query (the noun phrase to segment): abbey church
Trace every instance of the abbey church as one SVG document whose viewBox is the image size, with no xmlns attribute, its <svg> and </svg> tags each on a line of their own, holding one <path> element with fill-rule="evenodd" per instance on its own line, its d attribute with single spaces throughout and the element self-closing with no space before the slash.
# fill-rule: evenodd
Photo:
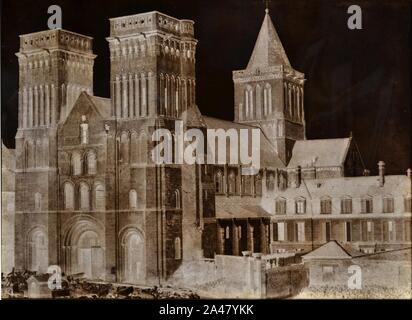
<svg viewBox="0 0 412 320">
<path fill-rule="evenodd" d="M 411 170 L 404 175 L 385 176 L 385 164 L 379 161 L 379 176 L 369 176 L 354 138 L 307 140 L 305 132 L 304 89 L 305 75 L 291 66 L 267 9 L 253 52 L 245 69 L 233 72 L 234 92 L 234 122 L 203 116 L 196 104 L 196 62 L 196 41 L 193 21 L 177 19 L 156 11 L 110 19 L 110 35 L 107 40 L 110 51 L 110 98 L 93 96 L 93 66 L 95 58 L 92 38 L 62 29 L 50 30 L 20 36 L 18 128 L 13 167 L 14 209 L 10 232 L 2 242 L 12 244 L 6 255 L 7 266 L 45 273 L 49 265 L 58 265 L 66 275 L 83 273 L 86 278 L 112 282 L 154 285 L 164 283 L 184 264 L 221 255 L 240 256 L 247 253 L 267 254 L 289 251 L 309 251 L 331 240 L 349 243 L 364 252 L 411 246 Z M 255 128 L 260 130 L 260 171 L 255 175 L 241 175 L 242 164 L 157 164 L 152 161 L 151 151 L 155 146 L 151 134 L 161 127 L 173 132 L 176 120 L 182 120 L 185 128 L 237 130 Z"/>
</svg>

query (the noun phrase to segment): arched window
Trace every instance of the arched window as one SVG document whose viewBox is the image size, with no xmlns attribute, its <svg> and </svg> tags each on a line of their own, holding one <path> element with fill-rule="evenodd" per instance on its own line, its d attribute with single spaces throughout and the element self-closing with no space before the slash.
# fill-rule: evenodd
<svg viewBox="0 0 412 320">
<path fill-rule="evenodd" d="M 234 171 L 235 170 L 231 170 L 229 174 L 228 180 L 229 186 L 229 193 L 231 194 L 235 194 L 236 192 L 236 175 Z"/>
<path fill-rule="evenodd" d="M 105 208 L 105 189 L 103 185 L 99 183 L 95 185 L 95 208 L 98 210 L 104 210 Z"/>
<path fill-rule="evenodd" d="M 133 189 L 129 191 L 129 208 L 132 209 L 136 209 L 137 207 L 137 194 L 136 190 Z"/>
<path fill-rule="evenodd" d="M 37 141 L 36 142 L 35 158 L 36 162 L 35 167 L 42 167 L 43 165 L 43 160 L 44 154 L 43 145 L 41 140 L 39 140 Z"/>
<path fill-rule="evenodd" d="M 41 209 L 42 196 L 39 192 L 35 193 L 34 197 L 35 203 L 35 211 L 40 211 Z"/>
<path fill-rule="evenodd" d="M 245 91 L 245 117 L 243 118 L 248 119 L 249 115 L 249 91 L 247 88 Z"/>
<path fill-rule="evenodd" d="M 129 163 L 129 138 L 127 133 L 125 132 L 123 132 L 121 136 L 120 157 L 120 158 L 123 162 L 124 163 Z"/>
<path fill-rule="evenodd" d="M 180 237 L 176 237 L 174 240 L 174 254 L 175 260 L 181 260 L 181 241 Z"/>
<path fill-rule="evenodd" d="M 174 206 L 176 209 L 180 209 L 181 207 L 181 201 L 180 192 L 179 190 L 175 190 L 174 196 L 175 200 Z"/>
<path fill-rule="evenodd" d="M 222 172 L 219 170 L 218 170 L 215 175 L 215 179 L 216 193 L 224 193 L 224 189 L 223 178 Z"/>
<path fill-rule="evenodd" d="M 248 118 L 250 119 L 254 119 L 254 98 L 253 91 L 252 87 L 248 86 L 248 89 L 247 89 L 249 93 L 248 95 L 249 97 L 249 113 Z"/>
<path fill-rule="evenodd" d="M 264 114 L 262 99 L 262 89 L 260 85 L 258 84 L 257 83 L 255 91 L 256 97 L 256 107 L 257 113 L 260 112 L 262 116 L 263 113 Z"/>
<path fill-rule="evenodd" d="M 264 91 L 264 105 L 265 115 L 271 114 L 272 112 L 272 89 L 270 84 L 268 82 L 265 86 Z"/>
<path fill-rule="evenodd" d="M 332 212 L 332 202 L 330 198 L 328 197 L 323 197 L 320 201 L 321 212 L 319 213 L 324 214 L 331 214 Z"/>
<path fill-rule="evenodd" d="M 82 166 L 81 161 L 81 157 L 80 153 L 76 152 L 75 151 L 72 155 L 72 174 L 75 175 L 81 175 L 81 168 Z"/>
<path fill-rule="evenodd" d="M 87 154 L 87 172 L 89 175 L 93 175 L 96 174 L 96 154 L 93 152 L 95 151 L 89 151 Z"/>
<path fill-rule="evenodd" d="M 70 209 L 74 209 L 74 188 L 72 184 L 68 182 L 66 182 L 64 186 L 64 206 L 66 210 Z"/>
<path fill-rule="evenodd" d="M 145 132 L 141 132 L 139 137 L 138 146 L 138 162 L 141 163 L 146 163 L 147 155 L 147 137 Z"/>
<path fill-rule="evenodd" d="M 29 141 L 26 142 L 25 150 L 26 162 L 26 168 L 33 168 L 35 164 L 34 158 L 35 160 L 35 152 L 33 142 L 29 140 Z"/>
<path fill-rule="evenodd" d="M 130 155 L 130 162 L 133 163 L 137 163 L 139 158 L 139 152 L 138 147 L 139 142 L 138 140 L 138 136 L 136 132 L 132 132 L 130 142 L 130 146 L 131 150 Z"/>
<path fill-rule="evenodd" d="M 83 210 L 88 210 L 90 206 L 90 195 L 88 183 L 82 182 L 80 184 L 80 209 Z"/>
</svg>

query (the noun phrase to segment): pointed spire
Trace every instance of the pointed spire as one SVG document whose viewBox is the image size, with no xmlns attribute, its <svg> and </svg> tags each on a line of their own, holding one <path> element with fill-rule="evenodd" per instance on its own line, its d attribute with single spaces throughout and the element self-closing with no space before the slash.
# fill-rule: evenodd
<svg viewBox="0 0 412 320">
<path fill-rule="evenodd" d="M 265 15 L 257 40 L 251 57 L 248 64 L 247 69 L 262 68 L 270 66 L 281 65 L 291 67 L 290 63 L 286 55 L 285 51 L 279 38 L 269 14 L 269 10 L 267 7 L 265 10 Z"/>
</svg>

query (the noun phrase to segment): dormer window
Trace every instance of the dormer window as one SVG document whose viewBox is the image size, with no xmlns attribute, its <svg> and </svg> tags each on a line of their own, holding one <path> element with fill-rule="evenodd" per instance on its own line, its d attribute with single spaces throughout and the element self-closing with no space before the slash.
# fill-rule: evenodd
<svg viewBox="0 0 412 320">
<path fill-rule="evenodd" d="M 306 212 L 306 200 L 303 198 L 299 198 L 295 200 L 295 210 L 296 214 L 305 214 Z"/>
<path fill-rule="evenodd" d="M 88 127 L 87 119 L 85 115 L 83 115 L 81 119 L 80 129 L 81 135 L 81 144 L 87 144 L 89 140 L 89 136 Z"/>
<path fill-rule="evenodd" d="M 387 197 L 383 198 L 383 212 L 386 213 L 393 213 L 394 211 L 394 201 L 393 197 L 389 196 L 385 196 Z"/>
</svg>

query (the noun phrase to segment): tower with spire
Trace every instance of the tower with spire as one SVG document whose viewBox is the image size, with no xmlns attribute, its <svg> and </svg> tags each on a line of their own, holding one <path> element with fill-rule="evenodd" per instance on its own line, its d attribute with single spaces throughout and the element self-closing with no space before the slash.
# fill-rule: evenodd
<svg viewBox="0 0 412 320">
<path fill-rule="evenodd" d="M 246 69 L 232 72 L 235 90 L 235 121 L 260 127 L 273 145 L 281 160 L 287 165 L 291 157 L 294 141 L 305 139 L 305 127 L 303 98 L 304 94 L 304 74 L 293 69 L 286 54 L 269 14 L 269 10 L 266 8 L 263 22 L 251 56 Z"/>
</svg>

